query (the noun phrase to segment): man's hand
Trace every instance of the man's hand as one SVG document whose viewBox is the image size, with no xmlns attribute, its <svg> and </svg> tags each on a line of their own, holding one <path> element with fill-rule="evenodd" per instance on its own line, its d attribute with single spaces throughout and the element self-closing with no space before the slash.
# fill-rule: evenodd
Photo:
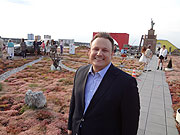
<svg viewBox="0 0 180 135">
<path fill-rule="evenodd" d="M 68 135 L 72 135 L 72 131 L 70 130 L 68 130 Z"/>
</svg>

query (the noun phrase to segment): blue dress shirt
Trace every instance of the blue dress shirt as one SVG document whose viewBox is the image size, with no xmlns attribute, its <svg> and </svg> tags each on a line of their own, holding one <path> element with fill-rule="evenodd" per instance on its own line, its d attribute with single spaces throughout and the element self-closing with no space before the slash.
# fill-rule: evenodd
<svg viewBox="0 0 180 135">
<path fill-rule="evenodd" d="M 90 67 L 89 72 L 87 79 L 86 85 L 85 88 L 85 108 L 84 113 L 85 113 L 88 107 L 93 96 L 100 84 L 105 74 L 109 68 L 111 64 L 110 62 L 105 68 L 98 72 L 97 72 L 94 74 L 92 70 L 92 66 Z"/>
</svg>

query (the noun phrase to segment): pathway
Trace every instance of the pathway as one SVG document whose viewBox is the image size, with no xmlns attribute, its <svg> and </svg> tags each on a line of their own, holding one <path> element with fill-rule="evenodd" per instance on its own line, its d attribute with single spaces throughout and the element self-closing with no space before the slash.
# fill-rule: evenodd
<svg viewBox="0 0 180 135">
<path fill-rule="evenodd" d="M 173 116 L 173 110 L 171 106 L 172 104 L 171 96 L 170 94 L 169 87 L 166 81 L 165 72 L 160 70 L 156 70 L 157 66 L 157 62 L 158 58 L 155 55 L 151 61 L 151 72 L 142 73 L 140 77 L 137 78 L 138 85 L 140 96 L 141 111 L 139 124 L 138 135 L 178 135 L 178 133 L 177 129 L 175 125 L 176 124 L 175 120 Z"/>
<path fill-rule="evenodd" d="M 26 68 L 26 67 L 31 65 L 40 61 L 43 57 L 38 58 L 40 59 L 35 60 L 24 65 L 20 67 L 14 69 L 6 72 L 0 75 L 0 81 L 2 81 L 6 79 L 13 74 L 14 74 Z"/>
</svg>

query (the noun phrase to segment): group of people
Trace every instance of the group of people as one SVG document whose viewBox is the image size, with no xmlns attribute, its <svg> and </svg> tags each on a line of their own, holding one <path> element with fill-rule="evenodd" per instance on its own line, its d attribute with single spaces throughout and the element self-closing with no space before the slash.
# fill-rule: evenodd
<svg viewBox="0 0 180 135">
<path fill-rule="evenodd" d="M 139 60 L 139 62 L 142 62 L 144 67 L 144 71 L 143 69 L 144 73 L 146 71 L 151 71 L 149 68 L 150 64 L 150 60 L 152 59 L 153 54 L 151 50 L 151 46 L 149 44 L 147 48 L 145 47 L 147 46 L 143 46 L 141 50 L 142 55 L 141 56 Z M 159 70 L 159 69 L 163 70 L 164 64 L 164 59 L 167 59 L 167 54 L 168 52 L 164 44 L 162 48 L 158 48 L 157 53 L 157 57 L 159 58 L 158 61 L 158 65 L 157 70 Z"/>
<path fill-rule="evenodd" d="M 47 42 L 42 41 L 38 42 L 37 39 L 33 42 L 34 48 L 34 53 L 36 57 L 39 52 L 41 52 L 43 56 L 44 55 L 50 56 L 48 55 L 50 55 L 50 51 L 57 52 L 57 48 L 58 46 L 54 40 L 52 38 L 51 42 L 50 40 L 45 41 Z M 60 46 L 60 52 L 62 56 L 63 53 L 63 40 L 61 40 L 59 44 Z"/>
<path fill-rule="evenodd" d="M 46 43 L 43 41 L 38 41 L 36 38 L 34 42 L 33 41 L 34 53 L 36 57 L 41 52 L 42 55 L 46 55 L 49 56 L 50 54 L 51 48 L 56 48 L 53 50 L 57 51 L 57 46 L 58 46 L 54 40 L 52 39 L 51 41 L 49 40 L 46 41 Z M 5 45 L 3 40 L 0 37 L 0 57 L 2 57 L 3 51 L 6 50 L 7 54 L 7 59 L 14 59 L 14 44 L 11 39 L 8 41 L 7 46 Z M 25 41 L 24 38 L 22 38 L 20 43 L 20 47 L 21 55 L 23 58 L 26 58 L 27 54 L 27 46 Z M 63 40 L 61 40 L 59 44 L 60 46 L 60 52 L 62 56 L 63 53 Z"/>
<path fill-rule="evenodd" d="M 8 54 L 7 59 L 14 59 L 14 44 L 11 39 L 10 39 L 7 44 L 7 56 Z M 25 42 L 24 43 L 24 38 L 22 38 L 20 44 L 20 50 L 23 58 L 27 57 L 26 56 L 26 50 L 27 46 Z"/>
</svg>

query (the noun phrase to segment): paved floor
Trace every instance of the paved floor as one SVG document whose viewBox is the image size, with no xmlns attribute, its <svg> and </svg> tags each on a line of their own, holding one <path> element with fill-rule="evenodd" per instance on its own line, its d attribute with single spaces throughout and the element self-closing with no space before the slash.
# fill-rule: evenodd
<svg viewBox="0 0 180 135">
<path fill-rule="evenodd" d="M 138 85 L 140 96 L 141 111 L 140 118 L 138 133 L 138 135 L 178 135 L 178 133 L 177 129 L 175 125 L 175 120 L 173 116 L 173 110 L 171 106 L 172 104 L 169 88 L 167 83 L 166 82 L 165 72 L 160 70 L 156 70 L 157 66 L 157 60 L 158 60 L 156 56 L 153 56 L 153 60 L 152 58 L 151 63 L 150 69 L 153 71 L 144 73 L 141 76 L 137 78 Z"/>
</svg>

